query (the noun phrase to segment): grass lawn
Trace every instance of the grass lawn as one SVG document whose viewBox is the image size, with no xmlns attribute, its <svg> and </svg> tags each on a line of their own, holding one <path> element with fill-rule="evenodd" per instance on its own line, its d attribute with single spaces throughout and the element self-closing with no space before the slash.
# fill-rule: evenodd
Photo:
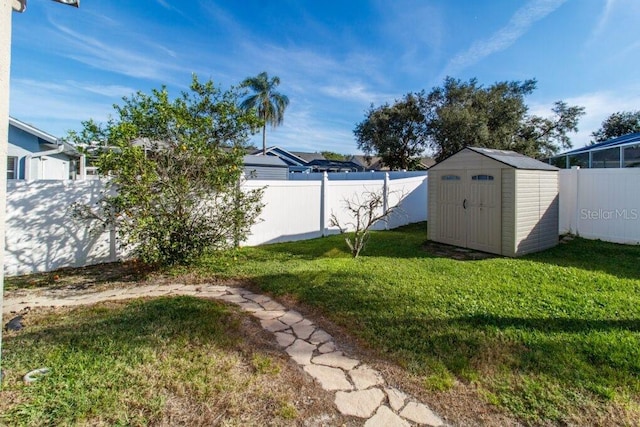
<svg viewBox="0 0 640 427">
<path fill-rule="evenodd" d="M 479 398 L 508 412 L 527 424 L 635 424 L 640 417 L 640 247 L 576 239 L 550 250 L 518 259 L 495 258 L 463 261 L 437 255 L 425 249 L 426 225 L 422 223 L 387 232 L 374 232 L 367 249 L 359 259 L 350 258 L 341 236 L 237 250 L 204 258 L 197 267 L 199 275 L 249 279 L 263 290 L 278 295 L 286 295 L 316 309 L 373 348 L 379 356 L 392 360 L 412 375 L 421 386 L 437 395 L 460 386 L 472 389 Z"/>
<path fill-rule="evenodd" d="M 272 337 L 236 309 L 216 302 L 187 297 L 176 297 L 101 304 L 73 309 L 39 310 L 28 313 L 24 331 L 5 333 L 2 362 L 6 377 L 0 395 L 0 425 L 25 426 L 125 425 L 130 426 L 166 425 L 276 425 L 290 425 L 320 416 L 339 424 L 345 422 L 333 408 L 330 394 L 322 391 L 289 363 L 287 358 L 271 344 Z M 50 367 L 50 374 L 29 385 L 23 385 L 21 378 L 26 372 L 41 367 Z"/>
</svg>

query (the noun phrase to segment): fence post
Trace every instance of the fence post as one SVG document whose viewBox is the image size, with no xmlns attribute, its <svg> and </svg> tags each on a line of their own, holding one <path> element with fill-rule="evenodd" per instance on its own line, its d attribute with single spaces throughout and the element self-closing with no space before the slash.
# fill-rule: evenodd
<svg viewBox="0 0 640 427">
<path fill-rule="evenodd" d="M 383 213 L 387 212 L 389 208 L 389 202 L 388 198 L 389 194 L 389 173 L 385 172 L 384 176 L 383 189 Z M 389 229 L 388 219 L 386 216 L 384 220 L 385 224 L 385 230 Z"/>
<path fill-rule="evenodd" d="M 320 228 L 321 234 L 324 238 L 327 234 L 328 200 L 328 191 L 329 185 L 327 172 L 323 172 L 321 187 L 321 198 L 320 209 L 321 207 L 320 216 Z"/>
<path fill-rule="evenodd" d="M 579 224 L 580 218 L 580 197 L 579 193 L 580 189 L 580 166 L 575 166 L 571 168 L 573 177 L 575 184 L 575 219 L 574 217 L 575 229 L 574 233 L 576 236 L 580 236 Z"/>
</svg>

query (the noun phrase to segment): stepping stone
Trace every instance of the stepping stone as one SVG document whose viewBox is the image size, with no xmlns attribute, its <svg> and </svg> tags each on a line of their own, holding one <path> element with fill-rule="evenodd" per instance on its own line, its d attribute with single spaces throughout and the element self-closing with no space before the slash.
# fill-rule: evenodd
<svg viewBox="0 0 640 427">
<path fill-rule="evenodd" d="M 282 332 L 276 332 L 275 335 L 277 343 L 282 347 L 287 347 L 292 344 L 295 340 L 296 339 L 294 335 L 290 333 Z"/>
<path fill-rule="evenodd" d="M 258 311 L 263 311 L 263 307 L 260 305 L 256 303 L 252 302 L 245 302 L 247 303 L 242 303 L 238 304 L 241 309 L 248 312 L 254 313 Z"/>
<path fill-rule="evenodd" d="M 392 387 L 385 388 L 387 394 L 391 408 L 396 412 L 400 410 L 404 405 L 408 396 L 404 393 L 397 389 Z"/>
<path fill-rule="evenodd" d="M 409 423 L 408 423 L 397 415 L 390 409 L 386 406 L 381 406 L 377 411 L 375 415 L 365 422 L 364 427 L 410 427 Z"/>
<path fill-rule="evenodd" d="M 205 290 L 203 291 L 198 293 L 198 298 L 211 298 L 220 299 L 220 297 L 227 294 L 225 291 L 215 291 Z M 157 293 L 160 291 L 154 291 L 154 294 L 161 295 L 165 295 L 162 293 Z"/>
<path fill-rule="evenodd" d="M 325 331 L 321 329 L 318 329 L 313 333 L 309 339 L 310 342 L 314 344 L 321 344 L 329 341 L 332 340 L 332 336 L 330 335 Z"/>
<path fill-rule="evenodd" d="M 203 291 L 210 292 L 225 292 L 229 291 L 229 287 L 225 286 L 218 285 L 204 284 L 205 285 L 201 285 Z"/>
<path fill-rule="evenodd" d="M 244 297 L 259 304 L 262 304 L 271 301 L 271 298 L 268 297 L 264 295 L 256 294 L 245 294 Z"/>
<path fill-rule="evenodd" d="M 309 338 L 316 328 L 314 324 L 306 319 L 302 321 L 293 325 L 292 328 L 297 337 L 305 340 Z"/>
<path fill-rule="evenodd" d="M 178 291 L 183 294 L 193 294 L 198 293 L 201 291 L 202 287 L 201 285 L 181 285 Z"/>
<path fill-rule="evenodd" d="M 248 302 L 246 299 L 239 295 L 232 294 L 230 295 L 225 295 L 220 297 L 219 299 L 229 302 L 239 304 Z"/>
<path fill-rule="evenodd" d="M 298 339 L 290 346 L 285 350 L 291 357 L 295 362 L 301 365 L 309 365 L 311 362 L 311 358 L 313 353 L 316 348 L 317 347 L 303 340 Z"/>
<path fill-rule="evenodd" d="M 261 324 L 263 328 L 264 329 L 270 332 L 276 332 L 284 330 L 289 328 L 289 326 L 284 324 L 276 319 L 268 319 L 264 320 L 261 320 Z"/>
<path fill-rule="evenodd" d="M 323 354 L 326 353 L 330 353 L 336 351 L 336 346 L 334 342 L 332 341 L 331 341 L 324 344 L 318 348 L 318 351 Z"/>
<path fill-rule="evenodd" d="M 306 365 L 303 369 L 318 381 L 323 389 L 328 391 L 345 390 L 351 390 L 354 388 L 347 379 L 345 373 L 340 369 L 325 366 L 311 365 Z"/>
<path fill-rule="evenodd" d="M 160 288 L 158 289 L 151 290 L 145 293 L 144 296 L 149 297 L 157 297 L 169 294 L 170 291 L 165 289 Z M 202 297 L 203 296 L 218 297 L 224 295 L 223 293 L 216 293 L 215 295 L 211 295 L 207 294 L 199 294 L 198 296 Z"/>
<path fill-rule="evenodd" d="M 356 389 L 360 390 L 370 388 L 370 387 L 384 384 L 384 380 L 379 372 L 367 366 L 361 366 L 358 368 L 350 371 L 349 374 L 354 383 Z"/>
<path fill-rule="evenodd" d="M 352 359 L 344 356 L 342 352 L 336 351 L 335 352 L 323 354 L 314 358 L 312 363 L 317 364 L 324 365 L 343 369 L 348 371 L 352 369 L 360 363 L 358 360 Z"/>
<path fill-rule="evenodd" d="M 299 313 L 293 310 L 288 310 L 283 316 L 278 319 L 285 324 L 292 325 L 302 321 L 303 320 L 303 316 Z"/>
<path fill-rule="evenodd" d="M 272 300 L 268 301 L 260 304 L 264 307 L 265 310 L 270 311 L 285 311 L 286 309 L 285 307 L 278 303 Z"/>
<path fill-rule="evenodd" d="M 409 402 L 400 414 L 400 416 L 416 423 L 431 426 L 436 427 L 444 425 L 443 421 L 430 410 L 426 405 L 419 403 L 413 402 Z"/>
<path fill-rule="evenodd" d="M 228 288 L 227 286 L 227 291 L 232 294 L 238 295 L 242 295 L 243 293 L 247 293 L 247 291 L 242 288 L 230 286 Z"/>
<path fill-rule="evenodd" d="M 335 403 L 341 413 L 345 415 L 349 415 L 363 418 L 367 418 L 371 417 L 381 404 L 385 395 L 380 389 L 374 388 L 373 389 L 349 392 L 340 391 L 336 392 Z"/>
<path fill-rule="evenodd" d="M 253 313 L 253 316 L 257 318 L 262 320 L 266 320 L 275 319 L 282 316 L 285 313 L 282 311 L 272 311 L 258 310 Z"/>
</svg>

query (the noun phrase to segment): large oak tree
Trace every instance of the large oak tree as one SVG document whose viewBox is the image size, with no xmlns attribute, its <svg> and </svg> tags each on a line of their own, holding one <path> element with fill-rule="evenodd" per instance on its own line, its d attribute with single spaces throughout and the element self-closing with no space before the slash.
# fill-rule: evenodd
<svg viewBox="0 0 640 427">
<path fill-rule="evenodd" d="M 358 124 L 354 132 L 360 148 L 367 154 L 372 153 L 382 156 L 387 165 L 408 168 L 417 161 L 427 147 L 431 148 L 436 160 L 440 161 L 467 146 L 512 150 L 533 157 L 548 157 L 572 146 L 568 133 L 576 132 L 579 119 L 584 113 L 584 107 L 570 106 L 561 101 L 555 103 L 550 117 L 530 115 L 524 98 L 534 92 L 536 85 L 536 80 L 500 82 L 487 86 L 480 85 L 476 79 L 465 81 L 447 77 L 442 86 L 434 88 L 429 92 L 410 93 L 393 105 L 384 105 L 377 108 L 371 107 L 364 121 Z"/>
</svg>

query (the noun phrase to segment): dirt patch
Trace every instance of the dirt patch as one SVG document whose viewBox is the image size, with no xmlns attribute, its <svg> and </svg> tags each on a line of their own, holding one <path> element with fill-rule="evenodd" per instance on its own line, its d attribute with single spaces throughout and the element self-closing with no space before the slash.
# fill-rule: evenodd
<svg viewBox="0 0 640 427">
<path fill-rule="evenodd" d="M 488 253 L 465 248 L 463 248 L 436 242 L 428 241 L 423 244 L 422 249 L 426 252 L 435 256 L 453 259 L 461 261 L 473 261 L 501 257 L 498 255 Z"/>
</svg>

